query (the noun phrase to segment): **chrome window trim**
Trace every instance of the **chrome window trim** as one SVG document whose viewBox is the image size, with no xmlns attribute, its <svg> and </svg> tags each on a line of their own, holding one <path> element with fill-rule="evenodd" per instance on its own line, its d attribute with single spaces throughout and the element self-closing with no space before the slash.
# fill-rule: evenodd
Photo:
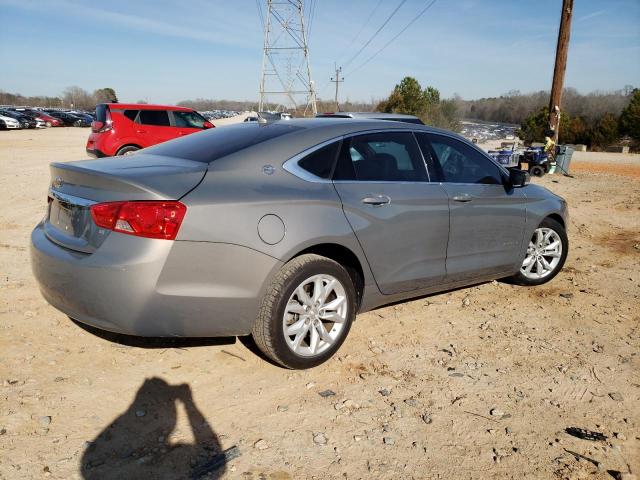
<svg viewBox="0 0 640 480">
<path fill-rule="evenodd" d="M 59 192 L 50 188 L 49 191 L 49 195 L 62 202 L 80 206 L 87 207 L 95 204 L 98 202 L 87 199 Z"/>
<path fill-rule="evenodd" d="M 344 136 L 338 136 L 311 147 L 297 154 L 284 162 L 282 166 L 284 170 L 303 180 L 314 183 L 332 183 L 331 179 L 325 179 L 317 176 L 306 170 L 299 165 L 298 162 L 307 156 L 331 144 L 342 140 Z"/>
</svg>

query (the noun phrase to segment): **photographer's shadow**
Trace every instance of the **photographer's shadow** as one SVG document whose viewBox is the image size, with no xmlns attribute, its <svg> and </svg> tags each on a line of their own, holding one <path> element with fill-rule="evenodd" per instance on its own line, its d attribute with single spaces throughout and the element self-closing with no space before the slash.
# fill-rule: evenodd
<svg viewBox="0 0 640 480">
<path fill-rule="evenodd" d="M 102 431 L 84 452 L 81 462 L 81 473 L 84 479 L 187 479 L 200 476 L 197 472 L 202 470 L 214 456 L 221 453 L 221 445 L 213 430 L 194 403 L 190 387 L 186 384 L 172 386 L 159 378 L 146 379 L 138 391 L 134 400 L 127 410 Z M 183 403 L 195 441 L 194 444 L 172 442 L 171 435 L 177 425 L 177 402 Z M 224 465 L 216 470 L 208 472 L 208 478 L 219 478 L 224 472 Z"/>
</svg>

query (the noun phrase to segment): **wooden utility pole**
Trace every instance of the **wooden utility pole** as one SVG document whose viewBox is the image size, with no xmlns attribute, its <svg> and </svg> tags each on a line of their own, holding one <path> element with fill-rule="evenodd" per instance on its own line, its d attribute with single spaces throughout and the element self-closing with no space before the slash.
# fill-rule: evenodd
<svg viewBox="0 0 640 480">
<path fill-rule="evenodd" d="M 549 128 L 554 131 L 553 138 L 557 144 L 558 138 L 560 125 L 561 103 L 567 59 L 570 36 L 571 21 L 573 10 L 573 0 L 563 0 L 560 24 L 557 43 L 555 65 L 549 107 Z"/>
<path fill-rule="evenodd" d="M 335 71 L 335 77 L 331 77 L 331 82 L 335 82 L 335 105 L 336 111 L 340 111 L 339 103 L 338 100 L 339 84 L 343 82 L 344 82 L 344 77 L 339 76 L 341 75 L 342 67 L 338 67 L 334 65 Z"/>
</svg>

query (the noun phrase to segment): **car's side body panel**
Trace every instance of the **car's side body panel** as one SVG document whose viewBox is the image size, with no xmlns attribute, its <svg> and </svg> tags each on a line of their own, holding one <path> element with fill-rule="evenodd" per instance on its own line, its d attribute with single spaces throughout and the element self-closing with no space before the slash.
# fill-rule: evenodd
<svg viewBox="0 0 640 480">
<path fill-rule="evenodd" d="M 517 267 L 521 263 L 520 250 L 523 238 L 526 215 L 524 194 L 520 188 L 507 189 L 502 185 L 462 184 L 442 183 L 449 196 L 451 224 L 447 257 L 447 280 L 451 282 L 486 274 L 488 275 Z M 455 201 L 461 197 L 466 201 Z"/>
<path fill-rule="evenodd" d="M 310 183 L 296 177 L 278 166 L 269 174 L 264 173 L 261 165 L 246 169 L 239 164 L 233 169 L 228 168 L 229 164 L 223 161 L 213 163 L 201 184 L 181 200 L 187 207 L 187 212 L 178 236 L 178 240 L 206 242 L 227 242 L 250 248 L 285 262 L 300 252 L 316 245 L 336 244 L 348 249 L 358 258 L 364 271 L 364 284 L 374 284 L 365 256 L 342 210 L 340 199 L 331 183 Z M 268 215 L 281 220 L 282 238 L 268 239 L 261 231 L 262 219 Z M 263 160 L 268 165 L 268 157 Z"/>
<path fill-rule="evenodd" d="M 379 289 L 385 294 L 390 294 L 421 289 L 443 281 L 446 274 L 445 266 L 449 231 L 449 210 L 447 194 L 439 183 L 409 182 L 398 184 L 390 182 L 361 182 L 337 181 L 335 185 L 343 205 L 344 212 L 364 251 L 375 277 Z M 389 204 L 379 206 L 363 203 L 364 198 L 383 196 L 389 199 Z"/>
</svg>

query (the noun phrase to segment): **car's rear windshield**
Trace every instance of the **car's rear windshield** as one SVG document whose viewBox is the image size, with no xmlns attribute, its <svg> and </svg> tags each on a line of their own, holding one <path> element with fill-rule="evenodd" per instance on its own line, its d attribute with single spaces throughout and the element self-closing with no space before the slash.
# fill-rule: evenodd
<svg viewBox="0 0 640 480">
<path fill-rule="evenodd" d="M 96 121 L 98 122 L 102 122 L 102 123 L 106 122 L 106 119 L 107 105 L 103 104 L 98 104 L 96 107 Z"/>
<path fill-rule="evenodd" d="M 271 139 L 297 131 L 302 128 L 282 122 L 267 124 L 262 124 L 255 122 L 242 123 L 210 129 L 203 132 L 194 134 L 152 147 L 144 151 L 151 154 L 182 158 L 205 163 L 210 163 L 215 160 Z"/>
</svg>

